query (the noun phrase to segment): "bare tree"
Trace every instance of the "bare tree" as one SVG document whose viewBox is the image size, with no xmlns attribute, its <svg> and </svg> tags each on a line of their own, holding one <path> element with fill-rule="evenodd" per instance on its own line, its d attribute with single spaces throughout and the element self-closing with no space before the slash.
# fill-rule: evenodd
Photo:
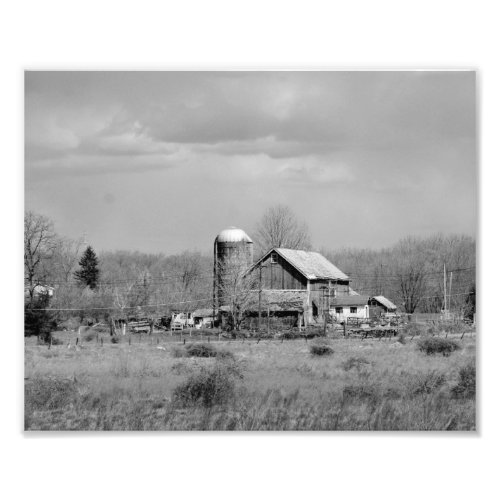
<svg viewBox="0 0 500 500">
<path fill-rule="evenodd" d="M 424 295 L 426 288 L 426 270 L 427 268 L 425 256 L 421 248 L 421 242 L 414 237 L 409 237 L 397 243 L 394 252 L 394 265 L 398 291 L 406 313 L 414 313 Z"/>
<path fill-rule="evenodd" d="M 24 224 L 24 258 L 25 280 L 28 289 L 30 305 L 33 303 L 34 292 L 36 285 L 41 284 L 48 278 L 49 274 L 47 265 L 53 255 L 57 241 L 57 237 L 54 231 L 52 221 L 45 216 L 29 211 L 25 213 Z"/>
<path fill-rule="evenodd" d="M 268 209 L 264 214 L 257 226 L 256 231 L 256 242 L 262 254 L 273 247 L 296 249 L 311 249 L 311 242 L 309 229 L 306 223 L 299 220 L 289 207 L 282 205 L 277 205 Z"/>
<path fill-rule="evenodd" d="M 229 307 L 229 312 L 230 326 L 235 329 L 239 330 L 242 322 L 251 305 L 255 302 L 256 294 L 259 288 L 259 283 L 257 273 L 248 273 L 248 264 L 237 256 L 234 256 L 219 264 L 218 272 L 219 276 L 218 284 L 221 303 Z"/>
<path fill-rule="evenodd" d="M 77 240 L 73 240 L 69 238 L 62 237 L 57 239 L 54 249 L 54 273 L 62 283 L 69 283 L 77 266 L 82 247 L 84 243 L 83 237 Z"/>
</svg>

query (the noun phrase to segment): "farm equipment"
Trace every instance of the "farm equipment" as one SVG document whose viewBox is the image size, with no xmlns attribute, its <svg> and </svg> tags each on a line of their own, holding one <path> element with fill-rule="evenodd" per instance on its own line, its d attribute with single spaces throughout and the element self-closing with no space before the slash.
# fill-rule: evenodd
<svg viewBox="0 0 500 500">
<path fill-rule="evenodd" d="M 359 336 L 363 339 L 370 337 L 382 339 L 381 338 L 396 336 L 398 332 L 398 328 L 389 325 L 383 326 L 378 325 L 376 326 L 369 326 L 369 325 L 362 328 L 356 328 L 348 330 L 347 336 Z"/>
<path fill-rule="evenodd" d="M 152 321 L 148 319 L 143 319 L 141 320 L 133 321 L 128 324 L 129 328 L 132 333 L 150 333 L 152 329 L 152 325 L 153 325 Z"/>
<path fill-rule="evenodd" d="M 182 330 L 185 328 L 194 327 L 194 320 L 191 313 L 173 313 L 170 327 L 171 331 Z"/>
</svg>

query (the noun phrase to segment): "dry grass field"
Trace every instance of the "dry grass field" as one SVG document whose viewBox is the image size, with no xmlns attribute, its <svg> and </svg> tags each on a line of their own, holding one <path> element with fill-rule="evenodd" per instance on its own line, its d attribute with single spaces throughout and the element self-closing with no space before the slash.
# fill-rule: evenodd
<svg viewBox="0 0 500 500">
<path fill-rule="evenodd" d="M 27 339 L 25 350 L 25 430 L 475 430 L 475 336 L 455 337 L 461 348 L 447 356 L 438 354 L 428 355 L 418 349 L 417 338 L 402 344 L 395 339 L 367 340 L 342 338 L 329 340 L 330 349 L 323 355 L 312 355 L 310 348 L 314 341 L 296 340 L 247 340 L 211 342 L 208 347 L 216 350 L 214 357 L 195 357 L 185 349 L 194 343 L 201 344 L 200 340 L 187 338 L 186 345 L 168 336 L 134 338 L 131 346 L 124 337 L 116 344 L 110 343 L 108 335 L 103 345 L 93 339 L 75 346 L 75 334 L 59 333 L 62 344 L 50 347 L 37 345 L 34 338 Z"/>
</svg>

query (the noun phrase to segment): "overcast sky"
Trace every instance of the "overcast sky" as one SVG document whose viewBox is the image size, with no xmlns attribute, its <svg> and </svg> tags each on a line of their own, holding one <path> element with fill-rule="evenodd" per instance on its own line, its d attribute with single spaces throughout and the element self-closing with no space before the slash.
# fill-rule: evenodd
<svg viewBox="0 0 500 500">
<path fill-rule="evenodd" d="M 26 72 L 25 85 L 25 181 L 26 207 L 53 218 L 58 232 L 72 238 L 84 235 L 97 250 L 120 249 L 173 253 L 188 249 L 210 252 L 215 235 L 226 226 L 240 226 L 252 236 L 256 223 L 267 207 L 279 203 L 288 205 L 310 225 L 314 246 L 321 248 L 389 246 L 403 236 L 455 232 L 476 235 L 475 73 L 462 72 Z"/>
</svg>

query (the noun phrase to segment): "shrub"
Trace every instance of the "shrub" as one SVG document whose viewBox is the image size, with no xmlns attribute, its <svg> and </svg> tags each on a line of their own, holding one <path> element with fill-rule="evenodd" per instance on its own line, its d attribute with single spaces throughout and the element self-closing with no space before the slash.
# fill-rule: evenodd
<svg viewBox="0 0 500 500">
<path fill-rule="evenodd" d="M 32 410 L 53 409 L 64 407 L 72 401 L 76 393 L 77 383 L 67 379 L 61 379 L 41 378 L 25 384 L 25 404 L 27 408 Z"/>
<path fill-rule="evenodd" d="M 51 332 L 57 329 L 57 323 L 53 312 L 47 309 L 49 305 L 49 299 L 48 295 L 44 295 L 34 300 L 33 304 L 26 303 L 24 311 L 24 336 L 30 336 L 34 335 L 43 340 L 44 343 L 49 343 Z"/>
<path fill-rule="evenodd" d="M 80 325 L 80 319 L 76 317 L 72 317 L 60 322 L 59 321 L 58 328 L 59 328 L 64 331 L 73 330 L 77 330 Z"/>
<path fill-rule="evenodd" d="M 429 371 L 431 372 L 416 375 L 411 384 L 410 391 L 412 395 L 425 394 L 430 394 L 436 390 L 443 385 L 446 381 L 446 376 L 442 373 L 434 371 Z"/>
<path fill-rule="evenodd" d="M 333 347 L 327 342 L 323 340 L 324 341 L 317 341 L 315 342 L 310 344 L 310 351 L 313 356 L 320 356 L 331 355 L 335 352 L 334 351 Z"/>
<path fill-rule="evenodd" d="M 423 335 L 427 333 L 428 327 L 425 325 L 418 323 L 411 322 L 406 325 L 402 331 L 405 335 L 412 336 L 418 336 Z"/>
<path fill-rule="evenodd" d="M 452 396 L 459 398 L 467 398 L 474 397 L 476 392 L 476 369 L 474 364 L 469 364 L 464 367 L 460 368 L 459 373 L 459 381 L 451 390 Z"/>
<path fill-rule="evenodd" d="M 403 345 L 407 343 L 406 335 L 402 332 L 397 336 L 396 341 Z"/>
<path fill-rule="evenodd" d="M 453 352 L 459 349 L 460 347 L 458 343 L 452 340 L 444 338 L 436 337 L 428 337 L 420 340 L 417 345 L 418 345 L 419 350 L 423 352 L 428 355 L 441 354 L 444 356 L 449 356 Z"/>
<path fill-rule="evenodd" d="M 223 365 L 218 364 L 210 369 L 203 368 L 200 372 L 191 376 L 183 383 L 178 386 L 174 389 L 173 397 L 175 402 L 183 406 L 195 404 L 201 404 L 206 407 L 211 407 L 215 405 L 226 404 L 234 395 L 235 386 L 234 379 L 234 372 Z"/>
<path fill-rule="evenodd" d="M 120 341 L 119 337 L 115 336 L 112 336 L 111 339 L 111 343 L 114 344 L 118 344 Z"/>
<path fill-rule="evenodd" d="M 214 346 L 210 344 L 199 343 L 187 344 L 184 348 L 174 348 L 173 353 L 174 357 L 189 357 L 214 358 L 233 359 L 234 355 L 230 351 L 218 349 Z"/>
<path fill-rule="evenodd" d="M 63 341 L 51 334 L 49 342 L 52 344 L 50 345 L 62 345 L 63 343 Z"/>
<path fill-rule="evenodd" d="M 368 384 L 353 384 L 344 387 L 342 393 L 343 399 L 356 399 L 360 400 L 369 399 L 377 399 L 379 392 L 378 388 L 374 385 Z"/>
<path fill-rule="evenodd" d="M 279 338 L 284 338 L 282 339 L 290 340 L 300 338 L 300 332 L 296 331 L 296 332 L 289 330 L 291 331 L 285 331 L 278 335 Z"/>
<path fill-rule="evenodd" d="M 53 334 L 49 332 L 44 336 L 40 337 L 38 340 L 38 345 L 62 345 L 63 341 L 54 336 L 53 335 Z"/>
<path fill-rule="evenodd" d="M 342 362 L 342 368 L 346 371 L 348 371 L 354 368 L 358 369 L 359 370 L 365 365 L 369 365 L 370 363 L 367 359 L 361 356 L 351 356 L 346 360 Z"/>
<path fill-rule="evenodd" d="M 87 342 L 95 341 L 95 340 L 97 336 L 97 332 L 95 331 L 90 331 L 90 332 L 83 336 L 83 340 Z"/>
</svg>

